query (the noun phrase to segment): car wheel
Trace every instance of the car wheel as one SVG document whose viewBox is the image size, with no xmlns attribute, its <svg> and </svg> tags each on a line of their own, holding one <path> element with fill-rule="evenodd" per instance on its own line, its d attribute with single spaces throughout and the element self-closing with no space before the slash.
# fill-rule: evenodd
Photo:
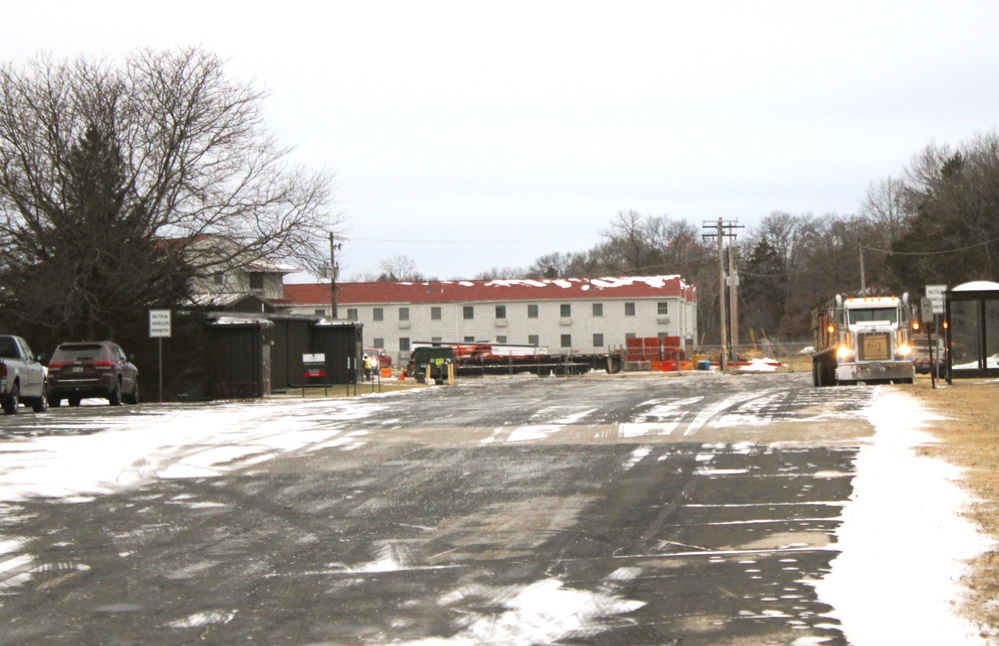
<svg viewBox="0 0 999 646">
<path fill-rule="evenodd" d="M 12 388 L 10 395 L 2 401 L 2 407 L 6 415 L 13 415 L 17 413 L 19 402 L 19 385 L 15 383 Z"/>
<path fill-rule="evenodd" d="M 77 407 L 79 406 L 81 402 L 81 398 L 79 397 L 72 397 L 67 401 L 69 401 L 69 405 L 73 407 Z"/>
<path fill-rule="evenodd" d="M 108 401 L 111 406 L 117 406 L 121 405 L 122 401 L 121 385 L 119 381 L 116 380 L 113 389 L 108 397 Z"/>
<path fill-rule="evenodd" d="M 48 391 L 47 386 L 43 386 L 42 395 L 32 402 L 32 408 L 35 413 L 44 413 L 48 411 Z"/>
<path fill-rule="evenodd" d="M 132 391 L 129 395 L 125 396 L 125 401 L 129 404 L 135 405 L 139 403 L 139 384 L 136 378 L 134 383 Z"/>
<path fill-rule="evenodd" d="M 47 397 L 47 403 L 50 408 L 55 408 L 60 407 L 61 403 L 61 399 L 50 394 Z"/>
</svg>

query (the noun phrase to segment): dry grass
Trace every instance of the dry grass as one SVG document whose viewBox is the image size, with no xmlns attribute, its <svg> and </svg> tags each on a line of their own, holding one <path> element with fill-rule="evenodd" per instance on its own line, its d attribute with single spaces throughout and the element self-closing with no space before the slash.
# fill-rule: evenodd
<svg viewBox="0 0 999 646">
<path fill-rule="evenodd" d="M 933 410 L 948 419 L 934 423 L 931 430 L 942 440 L 940 444 L 930 445 L 922 449 L 925 454 L 942 458 L 965 469 L 966 478 L 963 484 L 976 501 L 967 514 L 984 532 L 999 542 L 999 382 L 975 380 L 956 380 L 952 386 L 938 383 L 938 388 L 933 390 L 929 378 L 918 378 L 911 391 Z M 994 547 L 971 562 L 971 570 L 965 582 L 972 593 L 965 612 L 984 626 L 983 634 L 999 641 L 999 549 Z"/>
</svg>

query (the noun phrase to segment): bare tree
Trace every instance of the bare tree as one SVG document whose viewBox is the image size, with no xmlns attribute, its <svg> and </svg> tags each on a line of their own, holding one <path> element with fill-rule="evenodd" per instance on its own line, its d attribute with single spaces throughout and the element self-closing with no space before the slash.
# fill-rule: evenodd
<svg viewBox="0 0 999 646">
<path fill-rule="evenodd" d="M 905 208 L 905 198 L 906 188 L 904 182 L 899 179 L 889 177 L 878 182 L 871 182 L 867 188 L 864 200 L 861 204 L 859 214 L 874 225 L 874 233 L 878 236 L 869 244 L 879 244 L 881 249 L 886 249 L 901 237 L 908 219 L 908 214 Z"/>
<path fill-rule="evenodd" d="M 601 233 L 606 241 L 603 249 L 605 262 L 617 272 L 629 275 L 648 273 L 651 266 L 657 265 L 660 259 L 659 250 L 662 246 L 661 221 L 653 221 L 634 211 L 618 212 L 617 219 L 611 223 L 611 228 Z"/>
<path fill-rule="evenodd" d="M 398 255 L 381 261 L 379 265 L 383 273 L 378 277 L 378 281 L 385 282 L 412 282 L 425 280 L 423 275 L 417 271 L 415 263 L 412 259 L 405 255 Z"/>
<path fill-rule="evenodd" d="M 525 270 L 514 267 L 506 267 L 502 268 L 494 267 L 492 269 L 478 273 L 474 276 L 474 280 L 501 280 L 518 279 L 523 278 L 525 274 Z"/>
<path fill-rule="evenodd" d="M 523 277 L 546 279 L 594 276 L 600 274 L 601 266 L 597 259 L 598 252 L 592 250 L 588 252 L 570 252 L 566 253 L 554 252 L 540 257 L 523 273 Z"/>
<path fill-rule="evenodd" d="M 191 277 L 216 273 L 264 259 L 287 261 L 313 268 L 323 261 L 325 240 L 340 219 L 329 211 L 333 180 L 326 171 L 308 172 L 289 163 L 290 148 L 281 147 L 264 128 L 262 113 L 263 90 L 226 79 L 222 60 L 196 48 L 174 51 L 137 51 L 119 67 L 85 58 L 58 61 L 42 56 L 22 68 L 9 63 L 0 66 L 0 270 L 5 288 L 0 295 L 0 306 L 24 321 L 77 332 L 84 320 L 86 333 L 113 333 L 113 322 L 153 305 L 175 303 Z"/>
</svg>

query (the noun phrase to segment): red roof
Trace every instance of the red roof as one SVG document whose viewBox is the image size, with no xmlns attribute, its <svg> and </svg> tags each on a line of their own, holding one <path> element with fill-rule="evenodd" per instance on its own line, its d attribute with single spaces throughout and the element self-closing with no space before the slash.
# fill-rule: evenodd
<svg viewBox="0 0 999 646">
<path fill-rule="evenodd" d="M 672 297 L 685 296 L 687 301 L 696 301 L 696 288 L 684 282 L 679 276 L 611 277 L 587 279 L 532 279 L 473 281 L 376 282 L 336 284 L 338 305 L 397 303 L 502 302 L 563 300 L 604 298 L 609 299 Z M 289 305 L 312 305 L 325 304 L 331 302 L 330 283 L 313 284 L 285 284 L 283 303 Z"/>
</svg>

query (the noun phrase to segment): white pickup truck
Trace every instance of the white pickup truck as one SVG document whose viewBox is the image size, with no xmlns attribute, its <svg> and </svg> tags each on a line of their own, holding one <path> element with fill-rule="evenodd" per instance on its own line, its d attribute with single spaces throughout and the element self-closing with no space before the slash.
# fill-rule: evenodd
<svg viewBox="0 0 999 646">
<path fill-rule="evenodd" d="M 17 413 L 20 401 L 31 405 L 34 411 L 39 413 L 46 412 L 48 408 L 47 397 L 47 374 L 45 366 L 32 353 L 26 341 L 21 337 L 9 335 L 0 335 L 0 405 L 5 413 L 9 415 Z"/>
</svg>

